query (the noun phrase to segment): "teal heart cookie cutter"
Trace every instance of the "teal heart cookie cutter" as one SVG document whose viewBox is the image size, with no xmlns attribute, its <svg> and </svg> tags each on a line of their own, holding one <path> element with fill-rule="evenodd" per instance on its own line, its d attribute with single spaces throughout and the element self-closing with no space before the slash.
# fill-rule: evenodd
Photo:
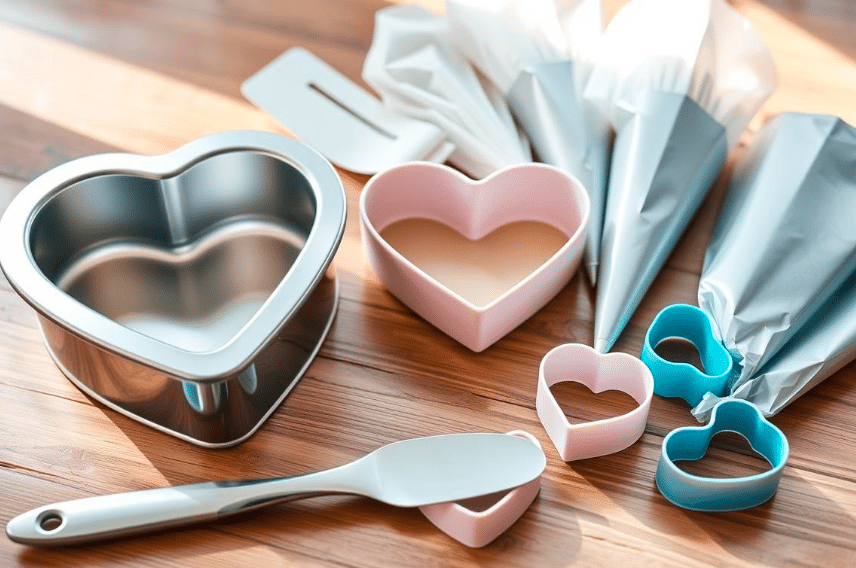
<svg viewBox="0 0 856 568">
<path fill-rule="evenodd" d="M 789 453 L 789 445 L 782 431 L 767 420 L 756 406 L 742 399 L 726 399 L 717 404 L 712 411 L 710 420 L 706 426 L 678 428 L 669 433 L 664 440 L 656 473 L 656 483 L 660 492 L 667 500 L 680 507 L 697 511 L 718 512 L 741 510 L 759 505 L 770 499 L 777 491 Z M 674 462 L 681 460 L 697 460 L 704 456 L 713 437 L 720 432 L 735 432 L 745 437 L 752 448 L 770 463 L 772 469 L 759 474 L 730 478 L 708 478 L 690 474 L 679 468 Z"/>
<path fill-rule="evenodd" d="M 696 406 L 708 392 L 718 396 L 725 395 L 734 364 L 732 357 L 716 337 L 713 330 L 713 326 L 707 314 L 697 307 L 683 304 L 676 304 L 664 308 L 656 317 L 647 331 L 643 348 L 640 358 L 650 370 L 654 379 L 654 394 L 665 397 L 680 397 L 692 406 Z M 704 373 L 689 363 L 668 361 L 655 352 L 655 347 L 663 341 L 674 338 L 683 339 L 692 343 L 697 349 L 705 370 Z"/>
</svg>

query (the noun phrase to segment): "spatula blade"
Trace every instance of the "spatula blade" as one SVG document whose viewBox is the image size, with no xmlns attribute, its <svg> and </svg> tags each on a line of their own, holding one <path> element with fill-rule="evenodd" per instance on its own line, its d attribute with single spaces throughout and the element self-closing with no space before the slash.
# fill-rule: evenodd
<svg viewBox="0 0 856 568">
<path fill-rule="evenodd" d="M 373 496 L 389 504 L 405 507 L 415 507 L 444 502 L 456 501 L 512 489 L 538 477 L 545 469 L 546 459 L 542 450 L 530 441 L 506 434 L 471 433 L 423 437 L 390 444 L 372 453 L 369 459 L 375 468 L 377 486 Z"/>
</svg>

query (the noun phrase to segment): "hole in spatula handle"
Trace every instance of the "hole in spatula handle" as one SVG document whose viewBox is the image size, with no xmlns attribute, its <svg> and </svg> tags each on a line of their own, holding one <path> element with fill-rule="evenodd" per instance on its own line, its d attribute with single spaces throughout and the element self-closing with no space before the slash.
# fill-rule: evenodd
<svg viewBox="0 0 856 568">
<path fill-rule="evenodd" d="M 42 532 L 47 534 L 52 533 L 60 529 L 64 523 L 64 518 L 61 513 L 57 511 L 50 510 L 42 513 L 37 519 L 38 528 Z"/>
</svg>

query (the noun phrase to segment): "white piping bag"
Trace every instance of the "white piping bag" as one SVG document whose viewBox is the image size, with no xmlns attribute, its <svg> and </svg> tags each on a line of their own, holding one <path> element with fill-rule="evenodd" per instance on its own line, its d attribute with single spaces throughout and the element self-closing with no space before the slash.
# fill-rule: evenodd
<svg viewBox="0 0 856 568">
<path fill-rule="evenodd" d="M 602 352 L 611 349 L 707 193 L 747 124 L 776 86 L 776 75 L 772 55 L 750 23 L 738 14 L 723 0 L 631 0 L 606 28 L 600 56 L 584 93 L 598 104 L 616 129 L 605 214 L 598 289 L 595 313 L 595 348 Z"/>
<path fill-rule="evenodd" d="M 449 37 L 447 23 L 444 18 L 415 5 L 385 7 L 376 13 L 373 41 L 364 63 L 363 79 L 376 90 L 386 104 L 401 114 L 433 123 L 445 132 L 456 147 L 448 161 L 474 178 L 482 178 L 508 165 L 532 161 L 527 140 L 520 135 L 504 100 L 495 87 L 479 77 L 464 56 L 455 49 Z"/>
<path fill-rule="evenodd" d="M 559 14 L 552 0 L 446 0 L 446 10 L 453 41 L 463 54 L 504 93 L 510 108 L 528 136 L 539 159 L 556 166 L 578 178 L 589 194 L 592 206 L 584 263 L 592 283 L 596 282 L 609 159 L 610 126 L 595 106 L 582 97 L 603 28 L 601 0 L 574 0 Z"/>
<path fill-rule="evenodd" d="M 786 113 L 765 124 L 745 159 L 737 166 L 713 237 L 708 247 L 698 293 L 699 307 L 710 316 L 725 346 L 735 360 L 737 372 L 729 383 L 729 396 L 751 401 L 769 417 L 856 357 L 856 225 L 853 221 L 856 208 L 856 129 L 833 116 Z M 692 413 L 702 420 L 719 399 L 709 392 Z"/>
</svg>

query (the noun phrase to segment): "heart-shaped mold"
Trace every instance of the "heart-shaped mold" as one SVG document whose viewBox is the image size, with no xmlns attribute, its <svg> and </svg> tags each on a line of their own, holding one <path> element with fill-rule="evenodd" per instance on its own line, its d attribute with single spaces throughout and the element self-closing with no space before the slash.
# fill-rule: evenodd
<svg viewBox="0 0 856 568">
<path fill-rule="evenodd" d="M 514 524 L 530 506 L 540 490 L 540 475 L 539 477 L 500 496 L 492 495 L 475 501 L 487 507 L 475 507 L 473 503 L 449 502 L 420 507 L 420 511 L 436 526 L 448 535 L 469 547 L 478 548 L 485 546 L 494 540 Z M 529 440 L 540 449 L 540 444 L 536 438 L 529 433 L 521 430 L 515 430 L 506 434 Z"/>
<path fill-rule="evenodd" d="M 734 363 L 732 357 L 715 335 L 712 323 L 708 315 L 698 307 L 682 304 L 674 304 L 666 307 L 657 315 L 648 329 L 640 358 L 650 370 L 654 379 L 654 394 L 666 397 L 680 397 L 692 406 L 697 405 L 708 391 L 717 396 L 724 396 Z M 705 372 L 700 371 L 689 363 L 668 361 L 655 352 L 657 347 L 663 341 L 675 338 L 688 341 L 694 345 L 699 355 Z"/>
<path fill-rule="evenodd" d="M 419 162 L 394 167 L 373 177 L 364 188 L 360 202 L 362 240 L 368 262 L 385 286 L 408 307 L 447 334 L 474 351 L 482 351 L 527 319 L 558 293 L 569 281 L 578 267 L 583 248 L 590 207 L 586 191 L 574 178 L 552 166 L 531 163 L 508 167 L 480 181 L 475 181 L 446 166 Z M 440 281 L 394 247 L 382 236 L 385 229 L 402 220 L 420 220 L 442 224 L 470 241 L 479 241 L 511 223 L 523 223 L 519 228 L 546 226 L 561 233 L 566 239 L 558 250 L 514 281 L 503 274 L 503 266 L 466 272 L 468 267 L 461 265 L 461 250 L 447 252 L 447 269 L 457 272 L 452 279 L 476 285 L 489 280 L 504 282 L 478 304 Z M 521 261 L 508 257 L 504 270 L 516 270 Z M 434 265 L 443 265 L 442 251 L 434 251 Z"/>
<path fill-rule="evenodd" d="M 699 427 L 684 427 L 673 430 L 664 439 L 656 475 L 657 487 L 666 499 L 683 508 L 702 511 L 728 511 L 739 510 L 759 505 L 770 499 L 776 493 L 789 453 L 789 445 L 784 434 L 764 417 L 760 410 L 751 403 L 741 399 L 724 399 L 713 408 L 709 424 Z M 686 473 L 673 462 L 681 460 L 698 460 L 704 456 L 713 437 L 720 432 L 734 432 L 744 436 L 752 448 L 769 462 L 773 468 L 760 474 L 731 478 L 708 478 Z"/>
<path fill-rule="evenodd" d="M 623 353 L 602 354 L 583 344 L 564 344 L 553 349 L 545 355 L 541 362 L 536 396 L 536 408 L 539 418 L 563 461 L 570 461 L 600 456 L 623 450 L 637 441 L 644 432 L 653 394 L 654 383 L 650 371 L 639 359 Z M 574 381 L 587 387 L 594 393 L 610 390 L 617 390 L 626 393 L 638 403 L 637 407 L 625 414 L 605 419 L 577 424 L 571 424 L 550 390 L 551 385 L 565 381 Z"/>
<path fill-rule="evenodd" d="M 88 394 L 131 417 L 188 440 L 207 446 L 232 445 L 252 434 L 285 396 L 314 356 L 332 321 L 336 304 L 335 276 L 330 264 L 343 234 L 346 210 L 343 188 L 333 168 L 318 153 L 293 140 L 265 132 L 227 132 L 203 138 L 163 156 L 109 154 L 87 157 L 61 165 L 33 181 L 13 201 L 0 222 L 0 239 L 9 244 L 0 251 L 0 263 L 11 285 L 38 311 L 48 350 L 65 374 Z"/>
</svg>

